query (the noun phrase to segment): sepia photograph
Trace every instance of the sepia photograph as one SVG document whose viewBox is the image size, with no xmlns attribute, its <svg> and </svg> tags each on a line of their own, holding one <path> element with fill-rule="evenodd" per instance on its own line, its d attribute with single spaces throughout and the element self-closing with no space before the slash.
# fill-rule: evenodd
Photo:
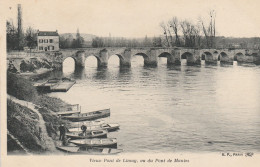
<svg viewBox="0 0 260 167">
<path fill-rule="evenodd" d="M 229 0 L 182 0 L 62 0 L 1 0 L 1 149 L 1 163 L 3 167 L 24 166 L 50 166 L 92 166 L 240 166 L 260 166 L 260 160 L 260 3 L 256 0 L 241 1 Z"/>
</svg>

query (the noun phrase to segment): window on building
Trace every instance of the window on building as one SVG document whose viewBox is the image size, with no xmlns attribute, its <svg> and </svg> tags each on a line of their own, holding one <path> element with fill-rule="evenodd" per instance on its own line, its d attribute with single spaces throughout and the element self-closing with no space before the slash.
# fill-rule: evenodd
<svg viewBox="0 0 260 167">
<path fill-rule="evenodd" d="M 53 39 L 50 39 L 49 42 L 52 43 L 53 43 Z"/>
<path fill-rule="evenodd" d="M 48 50 L 54 50 L 54 46 L 48 46 Z"/>
<path fill-rule="evenodd" d="M 39 43 L 43 43 L 43 40 L 41 39 L 39 39 Z"/>
<path fill-rule="evenodd" d="M 43 47 L 41 46 L 40 45 L 39 50 L 43 50 Z"/>
<path fill-rule="evenodd" d="M 48 43 L 48 39 L 44 39 L 44 43 Z"/>
</svg>

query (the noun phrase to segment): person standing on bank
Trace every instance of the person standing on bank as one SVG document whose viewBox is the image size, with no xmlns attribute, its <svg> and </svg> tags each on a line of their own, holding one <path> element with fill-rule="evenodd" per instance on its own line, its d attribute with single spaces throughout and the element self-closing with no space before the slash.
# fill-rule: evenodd
<svg viewBox="0 0 260 167">
<path fill-rule="evenodd" d="M 65 124 L 61 124 L 60 128 L 59 126 L 60 135 L 59 140 L 63 141 L 64 140 L 67 129 L 64 125 Z"/>
<path fill-rule="evenodd" d="M 81 127 L 82 133 L 85 137 L 86 135 L 87 126 L 86 125 L 82 125 Z"/>
</svg>

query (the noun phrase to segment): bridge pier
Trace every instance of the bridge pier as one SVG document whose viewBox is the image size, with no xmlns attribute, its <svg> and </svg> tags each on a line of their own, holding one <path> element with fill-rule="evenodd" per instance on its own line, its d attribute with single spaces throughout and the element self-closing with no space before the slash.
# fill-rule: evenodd
<svg viewBox="0 0 260 167">
<path fill-rule="evenodd" d="M 75 63 L 75 68 L 84 68 L 85 66 L 85 59 L 86 61 L 85 53 L 83 52 L 77 52 L 75 58 L 74 57 Z"/>
<path fill-rule="evenodd" d="M 120 67 L 131 67 L 131 50 L 130 49 L 126 49 L 122 55 L 124 56 L 120 57 Z"/>
<path fill-rule="evenodd" d="M 199 50 L 193 50 L 195 51 L 191 54 L 187 54 L 186 61 L 187 59 L 187 65 L 201 65 L 200 52 Z"/>
<path fill-rule="evenodd" d="M 171 55 L 167 57 L 167 65 L 181 65 L 181 55 L 180 50 L 172 50 L 171 53 Z"/>
<path fill-rule="evenodd" d="M 108 51 L 105 49 L 104 49 L 100 51 L 98 58 L 98 67 L 107 67 L 108 63 L 108 59 L 109 55 L 108 57 Z"/>
<path fill-rule="evenodd" d="M 150 51 L 149 55 L 146 56 L 148 57 L 144 57 L 144 64 L 145 66 L 149 66 L 156 67 L 158 64 L 158 60 L 157 51 L 155 50 L 150 50 L 149 53 Z"/>
<path fill-rule="evenodd" d="M 254 63 L 257 65 L 260 65 L 260 50 L 258 53 L 254 54 L 253 55 L 254 59 Z"/>
<path fill-rule="evenodd" d="M 240 54 L 242 55 L 237 55 L 237 62 L 240 63 L 254 63 L 254 56 L 250 55 L 244 55 Z"/>
<path fill-rule="evenodd" d="M 218 61 L 218 53 L 217 52 L 215 53 L 205 53 L 205 63 L 207 64 L 211 64 L 216 65 Z"/>
<path fill-rule="evenodd" d="M 234 54 L 230 54 L 232 53 L 227 51 L 225 52 L 221 52 L 220 55 L 220 62 L 223 64 L 228 64 L 233 65 L 234 58 Z"/>
</svg>

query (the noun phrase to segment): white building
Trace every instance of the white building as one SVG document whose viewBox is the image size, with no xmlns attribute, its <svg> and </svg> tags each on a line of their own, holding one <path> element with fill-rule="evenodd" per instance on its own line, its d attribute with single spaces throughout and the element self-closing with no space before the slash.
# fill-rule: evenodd
<svg viewBox="0 0 260 167">
<path fill-rule="evenodd" d="M 37 36 L 37 47 L 38 51 L 58 51 L 59 49 L 59 35 L 57 30 L 55 31 L 38 31 Z"/>
</svg>

